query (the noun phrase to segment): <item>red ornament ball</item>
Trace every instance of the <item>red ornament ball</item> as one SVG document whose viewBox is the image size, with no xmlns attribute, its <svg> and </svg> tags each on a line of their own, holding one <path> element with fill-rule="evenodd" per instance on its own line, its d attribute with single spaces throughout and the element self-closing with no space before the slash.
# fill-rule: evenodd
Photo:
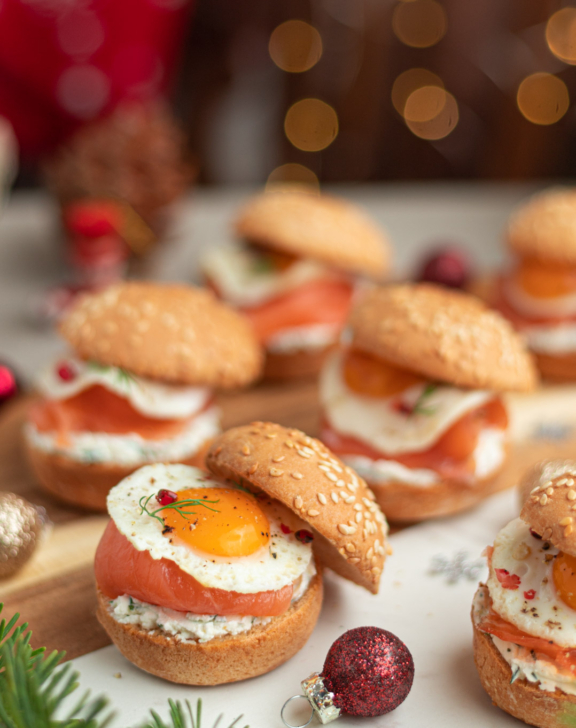
<svg viewBox="0 0 576 728">
<path fill-rule="evenodd" d="M 17 377 L 12 367 L 4 363 L 0 363 L 0 406 L 10 400 L 18 394 L 20 389 Z"/>
<path fill-rule="evenodd" d="M 436 250 L 425 259 L 417 277 L 418 282 L 429 282 L 451 288 L 459 289 L 464 288 L 470 279 L 471 264 L 465 252 L 454 246 L 446 246 Z"/>
<path fill-rule="evenodd" d="M 77 374 L 76 370 L 70 363 L 66 362 L 62 362 L 57 365 L 57 374 L 59 378 L 63 381 L 68 382 L 72 381 L 76 378 Z"/>
<path fill-rule="evenodd" d="M 334 703 L 343 711 L 352 715 L 368 717 L 382 715 L 395 709 L 405 700 L 412 686 L 414 675 L 414 663 L 410 652 L 404 643 L 393 634 L 383 629 L 375 627 L 361 627 L 348 631 L 335 641 L 328 654 L 321 675 L 327 687 L 334 695 Z"/>
</svg>

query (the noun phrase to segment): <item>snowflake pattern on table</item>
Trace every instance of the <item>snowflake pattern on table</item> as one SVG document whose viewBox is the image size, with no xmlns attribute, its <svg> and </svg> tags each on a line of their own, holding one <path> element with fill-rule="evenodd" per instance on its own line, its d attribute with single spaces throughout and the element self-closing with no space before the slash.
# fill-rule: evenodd
<svg viewBox="0 0 576 728">
<path fill-rule="evenodd" d="M 432 557 L 429 572 L 432 575 L 442 575 L 446 577 L 446 583 L 451 584 L 459 583 L 463 579 L 470 581 L 477 581 L 485 564 L 484 558 L 471 558 L 468 552 L 464 550 L 460 550 L 451 558 L 441 554 L 438 554 Z"/>
</svg>

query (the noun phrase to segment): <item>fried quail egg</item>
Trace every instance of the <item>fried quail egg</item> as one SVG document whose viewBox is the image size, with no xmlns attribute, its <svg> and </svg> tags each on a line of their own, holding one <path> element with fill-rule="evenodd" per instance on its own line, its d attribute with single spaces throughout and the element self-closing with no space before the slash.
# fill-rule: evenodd
<svg viewBox="0 0 576 728">
<path fill-rule="evenodd" d="M 296 581 L 307 569 L 312 558 L 311 544 L 307 543 L 309 532 L 304 522 L 283 505 L 262 493 L 254 495 L 233 483 L 212 478 L 197 468 L 176 464 L 154 464 L 142 468 L 127 477 L 111 490 L 108 497 L 108 510 L 117 528 L 138 551 L 148 551 L 153 560 L 169 559 L 204 586 L 247 594 L 280 589 Z M 157 498 L 160 489 L 177 495 L 176 502 L 171 495 Z"/>
<path fill-rule="evenodd" d="M 567 602 L 571 597 L 564 591 L 560 592 L 557 587 L 557 569 L 565 560 L 567 555 L 562 554 L 548 542 L 533 535 L 528 524 L 519 518 L 510 522 L 499 534 L 495 540 L 488 585 L 494 609 L 500 616 L 528 634 L 552 641 L 563 647 L 573 647 L 576 643 L 576 611 Z"/>
</svg>

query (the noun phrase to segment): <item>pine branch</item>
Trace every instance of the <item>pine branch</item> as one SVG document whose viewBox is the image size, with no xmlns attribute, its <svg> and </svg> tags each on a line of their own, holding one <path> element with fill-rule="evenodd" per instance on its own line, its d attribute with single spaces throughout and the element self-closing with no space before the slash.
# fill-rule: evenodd
<svg viewBox="0 0 576 728">
<path fill-rule="evenodd" d="M 63 702 L 77 690 L 79 675 L 70 664 L 60 665 L 66 653 L 54 651 L 47 656 L 45 648 L 33 649 L 30 644 L 31 632 L 26 624 L 16 626 L 20 614 L 15 614 L 8 623 L 4 618 L 0 623 L 0 728 L 106 728 L 114 718 L 114 713 L 107 711 L 108 699 L 101 697 L 91 699 L 88 691 L 81 696 L 73 708 L 63 711 Z M 169 700 L 170 715 L 168 724 L 164 722 L 155 711 L 150 711 L 151 718 L 139 728 L 202 728 L 202 700 L 197 700 L 195 716 L 189 700 L 183 705 L 178 701 Z M 249 728 L 248 724 L 242 727 L 238 724 L 243 716 L 239 716 L 228 726 L 220 726 L 221 714 L 210 728 Z M 0 602 L 0 614 L 4 607 Z"/>
</svg>

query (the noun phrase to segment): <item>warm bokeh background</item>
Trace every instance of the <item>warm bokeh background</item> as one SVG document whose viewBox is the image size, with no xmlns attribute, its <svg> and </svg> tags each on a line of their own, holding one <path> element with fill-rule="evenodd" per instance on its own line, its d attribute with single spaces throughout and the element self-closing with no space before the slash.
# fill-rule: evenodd
<svg viewBox="0 0 576 728">
<path fill-rule="evenodd" d="M 22 179 L 33 180 L 34 160 L 45 148 L 77 125 L 106 113 L 122 98 L 146 98 L 159 92 L 169 93 L 200 165 L 200 183 L 262 183 L 270 177 L 333 181 L 450 178 L 553 178 L 573 176 L 576 165 L 575 97 L 576 86 L 576 6 L 553 0 L 484 0 L 472 4 L 457 0 L 300 0 L 233 2 L 226 0 L 81 0 L 4 0 L 0 5 L 0 112 L 10 116 L 18 108 L 18 131 L 28 162 Z"/>
</svg>

